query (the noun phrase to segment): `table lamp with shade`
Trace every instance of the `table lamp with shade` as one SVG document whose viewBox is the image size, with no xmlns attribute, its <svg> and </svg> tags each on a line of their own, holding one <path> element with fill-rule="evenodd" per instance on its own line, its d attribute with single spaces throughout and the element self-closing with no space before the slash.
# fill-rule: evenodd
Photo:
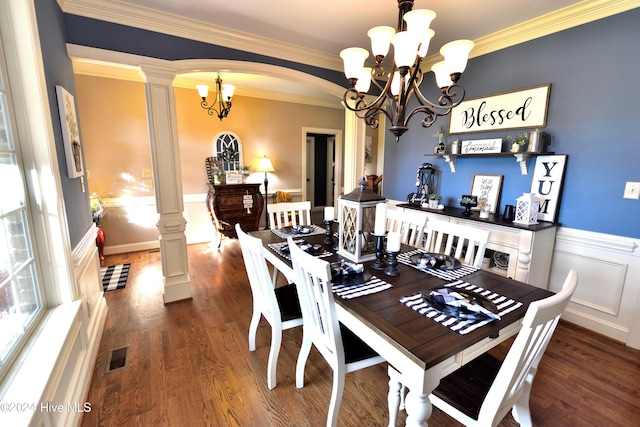
<svg viewBox="0 0 640 427">
<path fill-rule="evenodd" d="M 264 172 L 264 180 L 265 202 L 264 208 L 265 210 L 265 230 L 269 229 L 268 212 L 267 206 L 268 204 L 268 183 L 267 172 L 274 172 L 275 170 L 269 158 L 265 154 L 264 157 L 260 159 L 259 163 L 256 169 L 257 172 Z"/>
</svg>

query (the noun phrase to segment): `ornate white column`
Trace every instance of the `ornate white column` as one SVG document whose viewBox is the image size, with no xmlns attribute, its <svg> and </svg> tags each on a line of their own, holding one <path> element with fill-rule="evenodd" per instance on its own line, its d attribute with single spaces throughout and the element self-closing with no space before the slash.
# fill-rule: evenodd
<svg viewBox="0 0 640 427">
<path fill-rule="evenodd" d="M 184 211 L 174 92 L 172 82 L 175 76 L 175 70 L 152 66 L 141 66 L 146 77 L 145 92 L 148 124 L 149 128 L 156 204 L 159 217 L 157 225 L 160 235 L 159 239 L 164 283 L 164 304 L 191 298 L 190 281 L 188 275 L 188 262 L 185 231 L 186 221 L 183 215 Z"/>
</svg>

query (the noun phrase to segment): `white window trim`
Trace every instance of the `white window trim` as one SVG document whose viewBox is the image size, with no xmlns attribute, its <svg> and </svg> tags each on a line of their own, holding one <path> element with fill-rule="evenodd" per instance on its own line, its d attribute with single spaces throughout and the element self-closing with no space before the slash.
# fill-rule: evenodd
<svg viewBox="0 0 640 427">
<path fill-rule="evenodd" d="M 15 123 L 14 136 L 20 147 L 25 172 L 30 202 L 30 212 L 32 217 L 34 254 L 38 261 L 44 290 L 43 301 L 45 312 L 38 326 L 11 369 L 0 382 L 0 402 L 11 396 L 39 404 L 47 386 L 54 377 L 54 367 L 64 343 L 72 332 L 71 320 L 77 317 L 80 304 L 71 302 L 76 298 L 72 259 L 55 143 L 34 4 L 33 0 L 0 1 L 0 30 L 7 64 L 8 79 L 7 83 L 11 92 Z M 0 419 L 8 415 L 2 412 Z"/>
</svg>

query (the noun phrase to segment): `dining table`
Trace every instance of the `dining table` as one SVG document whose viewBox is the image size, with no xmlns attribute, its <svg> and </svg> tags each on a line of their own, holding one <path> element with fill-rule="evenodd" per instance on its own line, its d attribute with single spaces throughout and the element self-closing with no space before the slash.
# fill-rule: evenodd
<svg viewBox="0 0 640 427">
<path fill-rule="evenodd" d="M 551 296 L 552 292 L 491 272 L 465 265 L 457 271 L 430 271 L 412 263 L 413 258 L 403 255 L 420 253 L 418 249 L 403 245 L 398 255 L 397 276 L 390 276 L 372 267 L 374 260 L 361 263 L 371 281 L 384 286 L 371 286 L 369 291 L 343 293 L 333 290 L 339 321 L 351 330 L 388 362 L 389 388 L 388 398 L 389 410 L 388 426 L 395 426 L 401 398 L 402 384 L 409 390 L 405 398 L 406 426 L 426 426 L 432 411 L 429 395 L 445 376 L 519 332 L 522 319 L 530 303 Z M 472 289 L 496 296 L 501 306 L 508 306 L 498 318 L 474 323 L 461 329 L 455 319 L 443 317 L 441 312 L 434 312 L 424 301 L 423 294 L 434 288 L 461 287 L 465 289 Z M 284 247 L 289 235 L 298 243 L 314 245 L 318 256 L 331 263 L 339 262 L 343 257 L 338 255 L 336 247 L 338 241 L 334 224 L 333 243 L 327 244 L 324 227 L 313 226 L 308 234 L 285 233 L 275 230 L 254 231 L 249 234 L 262 239 L 266 260 L 293 284 L 295 280 L 292 265 Z"/>
</svg>

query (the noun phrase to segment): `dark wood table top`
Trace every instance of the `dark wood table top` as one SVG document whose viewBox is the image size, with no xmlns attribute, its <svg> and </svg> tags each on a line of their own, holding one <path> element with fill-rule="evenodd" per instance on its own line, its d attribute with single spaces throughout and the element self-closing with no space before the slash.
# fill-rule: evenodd
<svg viewBox="0 0 640 427">
<path fill-rule="evenodd" d="M 373 329 L 425 370 L 462 351 L 485 338 L 496 335 L 500 330 L 522 318 L 531 302 L 551 296 L 552 292 L 520 282 L 483 270 L 464 276 L 461 280 L 480 286 L 523 303 L 521 307 L 503 316 L 500 320 L 492 322 L 464 335 L 455 332 L 401 303 L 399 299 L 430 288 L 443 285 L 446 281 L 401 263 L 397 264 L 401 275 L 394 277 L 386 276 L 383 271 L 371 269 L 372 261 L 364 263 L 366 271 L 392 284 L 392 288 L 376 293 L 347 300 L 335 296 L 336 303 Z M 292 274 L 291 262 L 266 246 L 270 244 L 284 241 L 269 230 L 250 232 L 251 235 L 262 239 L 265 248 L 288 266 L 290 271 L 282 271 L 284 275 Z M 312 235 L 303 237 L 309 242 L 322 244 L 325 235 Z M 329 262 L 338 261 L 341 257 L 334 253 L 331 257 L 322 258 Z M 415 248 L 403 247 L 404 252 Z"/>
</svg>

